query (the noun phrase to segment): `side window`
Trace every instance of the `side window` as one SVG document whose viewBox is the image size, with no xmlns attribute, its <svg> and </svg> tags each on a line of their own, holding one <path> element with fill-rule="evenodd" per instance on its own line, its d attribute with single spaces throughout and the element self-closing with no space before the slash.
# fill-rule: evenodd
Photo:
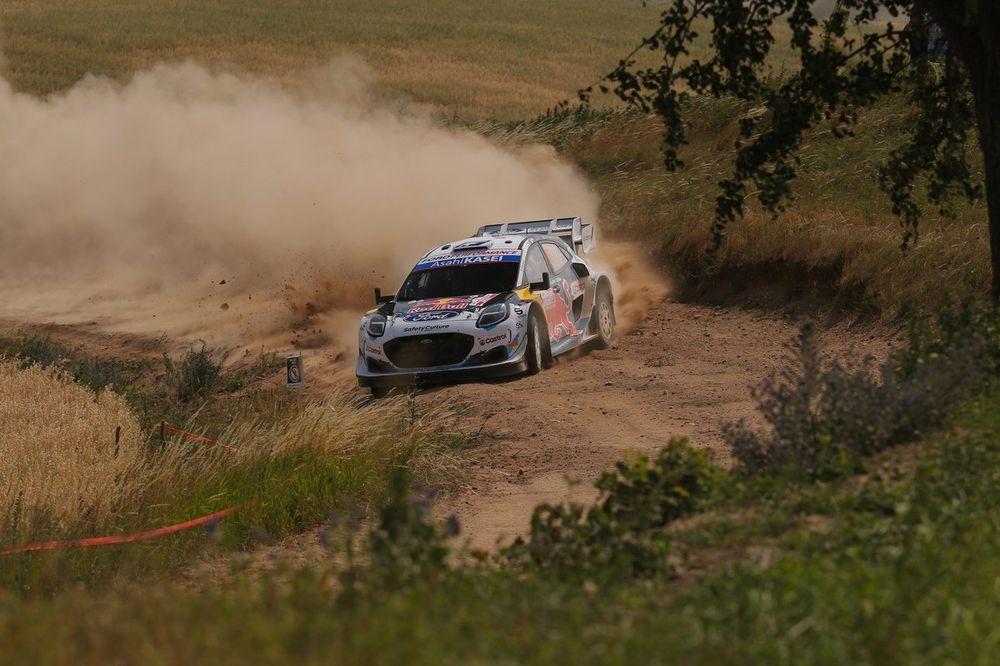
<svg viewBox="0 0 1000 666">
<path fill-rule="evenodd" d="M 538 244 L 534 244 L 528 250 L 524 259 L 525 271 L 525 280 L 527 283 L 538 282 L 542 280 L 542 274 L 550 270 Z"/>
<path fill-rule="evenodd" d="M 569 260 L 566 254 L 557 246 L 551 243 L 543 244 L 544 251 L 555 274 L 561 273 L 565 268 Z"/>
</svg>

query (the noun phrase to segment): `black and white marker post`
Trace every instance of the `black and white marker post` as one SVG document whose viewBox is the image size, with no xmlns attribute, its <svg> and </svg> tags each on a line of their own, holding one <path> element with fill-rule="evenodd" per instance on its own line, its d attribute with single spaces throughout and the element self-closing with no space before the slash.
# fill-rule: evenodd
<svg viewBox="0 0 1000 666">
<path fill-rule="evenodd" d="M 297 354 L 286 358 L 287 388 L 296 388 L 302 386 L 303 376 L 303 360 L 301 354 Z"/>
</svg>

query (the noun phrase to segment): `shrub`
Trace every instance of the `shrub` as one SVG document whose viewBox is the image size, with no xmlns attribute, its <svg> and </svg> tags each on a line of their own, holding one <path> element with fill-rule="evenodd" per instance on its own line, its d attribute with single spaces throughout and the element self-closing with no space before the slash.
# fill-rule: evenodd
<svg viewBox="0 0 1000 666">
<path fill-rule="evenodd" d="M 541 504 L 533 512 L 529 540 L 519 539 L 502 554 L 509 561 L 528 563 L 539 569 L 565 576 L 604 577 L 621 575 L 644 577 L 668 571 L 669 539 L 663 528 L 671 522 L 691 513 L 713 487 L 719 472 L 711 467 L 704 452 L 692 450 L 684 440 L 673 440 L 651 461 L 645 456 L 639 456 L 631 462 L 618 462 L 614 471 L 603 473 L 596 484 L 602 495 L 590 509 L 577 504 L 561 505 Z"/>
<path fill-rule="evenodd" d="M 176 386 L 178 399 L 185 403 L 204 397 L 214 388 L 218 385 L 221 374 L 221 366 L 213 361 L 211 350 L 203 342 L 200 350 L 191 349 L 184 354 L 178 369 L 168 357 L 164 355 L 164 360 L 168 376 L 172 379 Z"/>
<path fill-rule="evenodd" d="M 779 473 L 811 479 L 833 478 L 857 470 L 862 457 L 919 437 L 925 429 L 942 424 L 955 406 L 981 390 L 996 374 L 1000 358 L 995 311 L 969 307 L 957 313 L 942 315 L 937 328 L 915 327 L 908 344 L 894 354 L 878 369 L 870 357 L 857 361 L 838 359 L 825 363 L 812 325 L 806 324 L 789 347 L 788 367 L 767 377 L 752 392 L 769 430 L 753 430 L 742 420 L 724 425 L 723 432 L 734 453 L 739 471 L 747 473 Z"/>
<path fill-rule="evenodd" d="M 355 604 L 381 592 L 395 593 L 403 586 L 435 579 L 450 570 L 448 539 L 460 533 L 457 519 L 454 515 L 440 523 L 429 519 L 430 496 L 414 489 L 409 474 L 401 468 L 395 468 L 389 478 L 388 497 L 379 512 L 378 525 L 367 534 L 361 553 L 354 552 L 353 529 L 349 531 L 346 547 L 348 565 L 338 576 L 341 584 L 339 598 L 342 603 Z"/>
<path fill-rule="evenodd" d="M 2 346 L 2 352 L 17 357 L 21 360 L 21 366 L 26 367 L 35 364 L 45 368 L 69 358 L 71 354 L 70 350 L 62 345 L 49 339 L 35 336 L 31 336 L 18 339 L 4 340 Z"/>
<path fill-rule="evenodd" d="M 136 380 L 140 370 L 144 365 L 140 362 L 123 362 L 116 359 L 101 359 L 87 355 L 78 350 L 73 350 L 46 337 L 26 336 L 18 338 L 0 339 L 0 355 L 5 355 L 19 359 L 20 367 L 26 368 L 32 365 L 37 365 L 44 369 L 54 365 L 72 377 L 76 382 L 89 388 L 96 393 L 108 387 L 113 387 L 119 393 Z"/>
</svg>

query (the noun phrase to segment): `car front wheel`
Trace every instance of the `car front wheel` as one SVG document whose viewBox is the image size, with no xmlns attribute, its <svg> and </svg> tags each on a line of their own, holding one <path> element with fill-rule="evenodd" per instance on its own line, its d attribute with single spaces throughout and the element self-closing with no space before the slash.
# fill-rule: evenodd
<svg viewBox="0 0 1000 666">
<path fill-rule="evenodd" d="M 542 369 L 551 366 L 551 355 L 549 350 L 547 330 L 543 318 L 535 312 L 529 318 L 528 327 L 526 357 L 527 363 L 527 374 L 532 375 L 539 373 Z"/>
</svg>

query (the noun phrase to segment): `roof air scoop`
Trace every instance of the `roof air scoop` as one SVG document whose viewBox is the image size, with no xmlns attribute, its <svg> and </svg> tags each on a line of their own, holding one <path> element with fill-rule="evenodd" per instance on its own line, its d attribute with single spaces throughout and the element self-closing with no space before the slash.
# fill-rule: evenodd
<svg viewBox="0 0 1000 666">
<path fill-rule="evenodd" d="M 452 251 L 460 251 L 484 249 L 489 249 L 492 244 L 492 240 L 474 240 L 455 244 Z"/>
</svg>

